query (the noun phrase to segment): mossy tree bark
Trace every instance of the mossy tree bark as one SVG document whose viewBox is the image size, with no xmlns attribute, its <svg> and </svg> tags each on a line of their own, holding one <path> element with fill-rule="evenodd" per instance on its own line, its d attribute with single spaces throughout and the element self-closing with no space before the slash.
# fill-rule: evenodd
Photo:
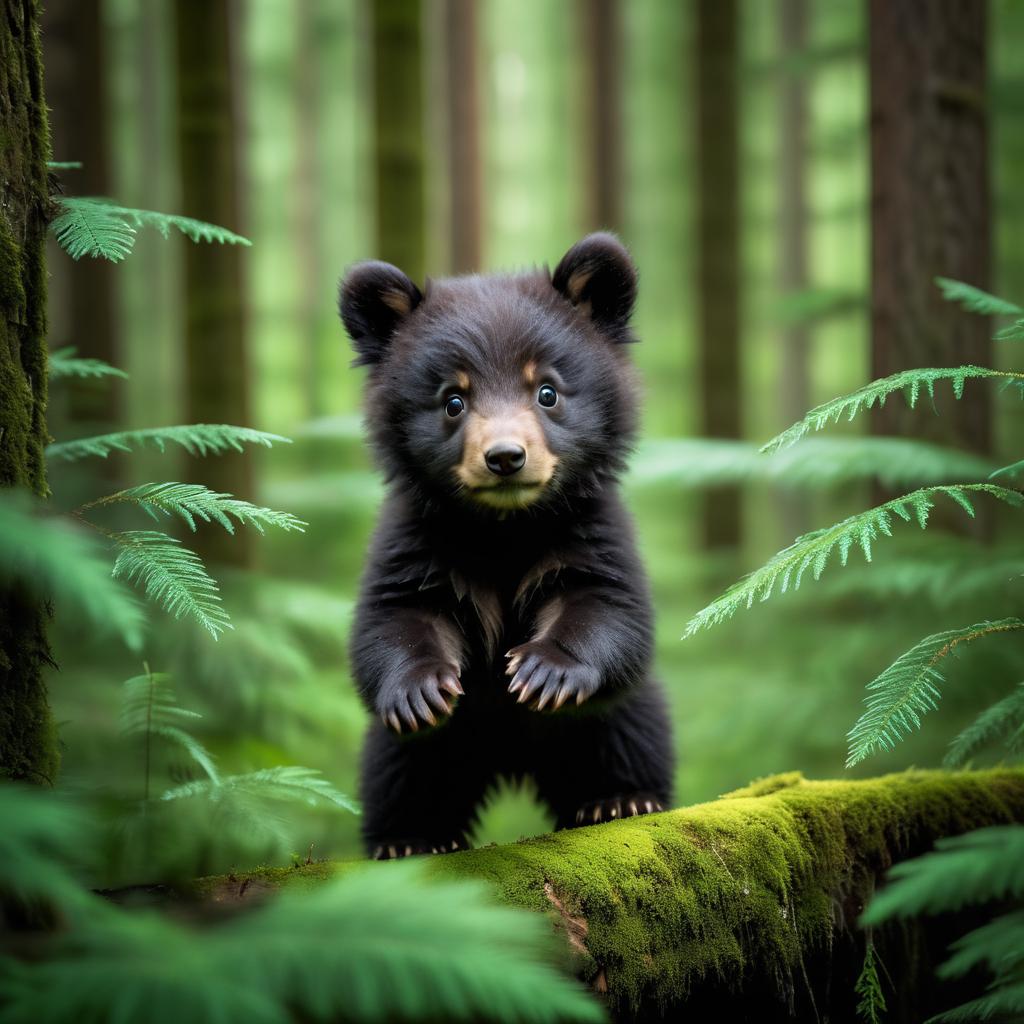
<svg viewBox="0 0 1024 1024">
<path fill-rule="evenodd" d="M 376 191 L 377 257 L 397 266 L 422 288 L 425 274 L 425 163 L 423 116 L 423 26 L 420 0 L 374 0 L 371 4 L 372 26 Z"/>
<path fill-rule="evenodd" d="M 45 235 L 49 209 L 47 167 L 49 144 L 39 37 L 38 9 L 35 0 L 4 0 L 0 31 L 0 223 L 0 487 L 21 487 L 43 498 L 47 493 L 44 452 L 48 437 L 45 415 L 47 397 Z M 43 672 L 50 659 L 46 636 L 47 607 L 16 586 L 0 584 L 0 776 L 49 783 L 54 780 L 59 762 L 55 729 L 49 707 Z"/>
<path fill-rule="evenodd" d="M 184 214 L 241 231 L 236 95 L 231 3 L 203 0 L 178 0 L 173 6 L 176 39 L 178 140 Z M 245 251 L 236 246 L 188 245 L 185 249 L 186 326 L 185 359 L 187 421 L 252 426 L 242 261 Z M 235 452 L 212 459 L 193 459 L 189 478 L 217 490 L 250 499 L 254 494 L 252 453 Z M 202 530 L 189 543 L 207 560 L 241 566 L 252 563 L 252 532 L 240 530 L 234 537 L 219 529 Z"/>
<path fill-rule="evenodd" d="M 739 176 L 738 38 L 739 24 L 736 0 L 697 0 L 694 57 L 696 70 L 697 284 L 698 327 L 703 434 L 709 437 L 738 439 L 741 435 Z M 714 487 L 706 494 L 703 521 L 704 544 L 710 549 L 738 547 L 741 537 L 741 507 L 738 487 Z"/>
<path fill-rule="evenodd" d="M 707 1020 L 725 1013 L 735 1020 L 858 1020 L 854 988 L 864 963 L 866 936 L 856 924 L 863 907 L 891 864 L 925 853 L 938 838 L 986 826 L 1024 821 L 1024 770 L 995 770 L 974 772 L 915 771 L 860 781 L 806 781 L 796 772 L 763 780 L 708 804 L 546 835 L 516 843 L 424 859 L 431 876 L 486 879 L 511 904 L 549 913 L 566 940 L 578 975 L 606 997 L 615 1020 L 673 1019 L 684 1010 L 688 1019 Z M 916 1022 L 979 993 L 934 978 L 934 966 L 947 955 L 948 942 L 982 922 L 969 911 L 875 930 L 870 938 L 882 963 L 888 1022 Z M 297 869 L 265 869 L 195 882 L 196 896 L 227 905 L 265 896 L 270 889 L 291 883 L 307 886 L 357 865 L 320 863 Z M 388 863 L 370 862 L 366 870 L 390 870 Z"/>
</svg>

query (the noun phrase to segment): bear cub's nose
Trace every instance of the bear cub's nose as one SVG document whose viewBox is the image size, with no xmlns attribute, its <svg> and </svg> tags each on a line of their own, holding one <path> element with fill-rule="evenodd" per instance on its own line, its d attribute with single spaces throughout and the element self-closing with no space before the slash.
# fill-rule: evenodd
<svg viewBox="0 0 1024 1024">
<path fill-rule="evenodd" d="M 485 461 L 488 468 L 491 472 L 499 476 L 510 476 L 522 469 L 526 461 L 526 451 L 520 446 L 507 443 L 499 443 L 485 452 Z"/>
</svg>

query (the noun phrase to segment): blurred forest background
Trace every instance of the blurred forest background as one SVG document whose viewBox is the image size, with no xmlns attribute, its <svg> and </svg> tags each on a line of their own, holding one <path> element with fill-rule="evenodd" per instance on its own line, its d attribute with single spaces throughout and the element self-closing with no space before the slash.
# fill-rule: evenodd
<svg viewBox="0 0 1024 1024">
<path fill-rule="evenodd" d="M 247 236 L 253 247 L 200 246 L 144 232 L 124 265 L 72 259 L 50 242 L 50 343 L 124 368 L 129 379 L 53 382 L 49 430 L 58 441 L 109 430 L 198 422 L 246 425 L 290 437 L 294 444 L 206 461 L 151 450 L 49 466 L 56 506 L 70 508 L 98 492 L 158 479 L 197 482 L 300 516 L 306 532 L 226 535 L 214 525 L 181 537 L 209 560 L 235 627 L 216 641 L 195 624 L 155 611 L 145 650 L 148 668 L 172 677 L 181 706 L 202 713 L 190 726 L 227 774 L 303 764 L 352 795 L 365 716 L 348 675 L 345 633 L 381 489 L 361 434 L 360 385 L 335 309 L 338 277 L 351 261 L 378 256 L 422 277 L 556 262 L 577 238 L 600 227 L 619 231 L 641 269 L 635 357 L 645 381 L 642 440 L 626 487 L 656 595 L 658 671 L 670 693 L 678 740 L 677 803 L 706 800 L 764 774 L 796 768 L 816 777 L 842 774 L 846 732 L 860 712 L 864 685 L 924 633 L 1006 614 L 1024 559 L 994 512 L 971 534 L 906 531 L 879 549 L 870 573 L 856 555 L 847 569 L 683 642 L 688 618 L 720 590 L 800 534 L 864 508 L 880 490 L 962 477 L 965 457 L 980 477 L 1024 441 L 1018 398 L 974 381 L 953 415 L 903 417 L 899 398 L 780 464 L 755 449 L 815 404 L 907 365 L 1006 364 L 954 307 L 930 297 L 939 273 L 1024 301 L 1024 67 L 1024 5 L 1008 0 L 963 4 L 950 58 L 978 90 L 946 99 L 966 111 L 966 134 L 920 139 L 899 129 L 900 73 L 913 74 L 921 40 L 938 27 L 919 2 L 920 23 L 871 25 L 887 5 L 817 0 L 578 0 L 316 0 L 207 3 L 202 0 L 51 0 L 42 18 L 54 161 L 82 161 L 82 169 L 57 172 L 67 195 L 113 195 L 122 204 L 201 217 Z M 141 659 L 57 616 L 50 692 L 62 741 L 61 788 L 109 794 L 112 806 L 191 779 L 188 758 L 120 736 L 121 681 L 144 672 Z M 112 873 L 118 880 L 156 875 L 156 858 L 192 874 L 263 860 L 357 855 L 357 818 L 336 806 L 281 805 L 235 830 L 201 801 L 177 800 L 172 844 Z M 939 764 L 949 737 L 1018 678 L 1024 657 L 1006 640 L 969 653 L 947 691 L 939 724 L 856 772 Z M 476 834 L 478 842 L 507 841 L 550 827 L 528 790 L 497 793 Z M 893 462 L 881 485 L 870 447 L 842 444 L 872 432 L 923 436 L 966 452 Z M 926 224 L 930 209 L 944 239 L 889 258 L 885 279 L 872 280 L 872 252 L 903 213 Z M 917 204 L 884 191 L 902 141 L 942 154 L 924 181 L 909 179 Z M 869 60 L 870 32 L 890 33 L 881 58 Z M 895 121 L 879 118 L 872 96 L 888 98 Z"/>
</svg>

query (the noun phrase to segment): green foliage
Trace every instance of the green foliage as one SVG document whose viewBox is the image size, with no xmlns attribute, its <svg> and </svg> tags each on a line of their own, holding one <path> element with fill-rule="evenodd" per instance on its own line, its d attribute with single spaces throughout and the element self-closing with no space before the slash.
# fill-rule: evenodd
<svg viewBox="0 0 1024 1024">
<path fill-rule="evenodd" d="M 952 381 L 954 397 L 962 398 L 967 379 L 998 378 L 1012 384 L 1024 383 L 1024 373 L 994 370 L 971 365 L 954 368 L 930 368 L 905 370 L 867 384 L 853 392 L 833 399 L 814 408 L 802 419 L 763 445 L 761 451 L 769 454 L 794 444 L 810 432 L 820 430 L 844 417 L 851 421 L 859 412 L 883 405 L 888 396 L 902 390 L 910 407 L 915 407 L 923 389 L 934 400 L 936 382 L 946 380 Z"/>
<path fill-rule="evenodd" d="M 866 944 L 864 961 L 862 969 L 855 986 L 855 994 L 860 997 L 856 1009 L 860 1019 L 868 1024 L 881 1024 L 886 1010 L 886 1004 L 878 972 L 878 958 L 873 941 L 869 938 Z"/>
<path fill-rule="evenodd" d="M 48 359 L 48 376 L 51 380 L 71 377 L 78 378 L 128 377 L 127 373 L 98 359 L 75 357 L 76 349 L 71 345 L 50 353 Z"/>
<path fill-rule="evenodd" d="M 1019 319 L 1009 326 L 1001 330 L 995 335 L 995 339 L 1001 341 L 1017 341 L 1024 340 L 1024 319 Z"/>
<path fill-rule="evenodd" d="M 952 768 L 962 767 L 978 752 L 998 739 L 1006 737 L 1006 744 L 1009 753 L 1019 753 L 1024 747 L 1024 683 L 1020 683 L 1009 695 L 983 711 L 976 719 L 953 740 L 944 760 L 945 766 Z"/>
<path fill-rule="evenodd" d="M 693 616 L 686 628 L 685 637 L 726 620 L 742 607 L 750 608 L 755 600 L 766 601 L 778 587 L 779 594 L 798 589 L 806 571 L 810 570 L 814 580 L 819 579 L 833 551 L 838 549 L 840 565 L 846 566 L 851 547 L 859 546 L 868 562 L 872 558 L 872 543 L 882 536 L 892 536 L 894 521 L 915 522 L 923 529 L 927 527 L 929 514 L 938 496 L 946 496 L 972 516 L 975 512 L 969 496 L 971 492 L 988 494 L 1015 507 L 1024 505 L 1024 494 L 989 484 L 963 484 L 922 488 L 850 517 L 830 527 L 804 535 L 775 555 L 764 565 L 728 589 L 725 594 Z"/>
<path fill-rule="evenodd" d="M 221 604 L 217 584 L 208 574 L 199 556 L 168 535 L 157 531 L 127 531 L 111 535 L 118 549 L 112 576 L 143 586 L 146 596 L 177 618 L 187 615 L 193 618 L 216 639 L 225 628 L 231 628 L 228 614 Z"/>
<path fill-rule="evenodd" d="M 133 248 L 137 228 L 152 226 L 166 238 L 173 227 L 195 242 L 213 242 L 251 246 L 249 240 L 226 229 L 191 218 L 125 207 L 102 197 L 62 197 L 58 199 L 62 213 L 50 224 L 59 244 L 76 260 L 84 256 L 99 257 L 118 263 L 128 256 Z"/>
<path fill-rule="evenodd" d="M 46 165 L 49 170 L 73 170 L 82 169 L 83 165 L 81 161 L 47 161 Z"/>
<path fill-rule="evenodd" d="M 33 516 L 27 495 L 5 492 L 0 497 L 0 578 L 19 580 L 35 592 L 55 601 L 59 607 L 83 616 L 99 634 L 118 635 L 130 647 L 137 649 L 141 645 L 144 616 L 142 610 L 130 593 L 111 579 L 109 565 L 102 557 L 94 543 L 66 520 Z"/>
<path fill-rule="evenodd" d="M 914 645 L 868 685 L 867 709 L 848 734 L 849 748 L 846 767 L 852 767 L 879 749 L 891 749 L 913 729 L 920 728 L 922 716 L 937 708 L 941 694 L 939 688 L 946 678 L 936 665 L 947 657 L 958 652 L 958 648 L 982 638 L 1024 628 L 1024 622 L 1013 617 L 998 621 L 981 623 L 932 635 Z"/>
<path fill-rule="evenodd" d="M 137 505 L 158 521 L 161 515 L 179 515 L 195 533 L 197 518 L 205 522 L 216 522 L 230 533 L 234 533 L 235 526 L 230 517 L 234 517 L 239 524 L 251 526 L 264 534 L 264 526 L 273 526 L 284 530 L 301 532 L 307 524 L 288 513 L 257 506 L 227 494 L 214 492 L 202 485 L 167 482 L 143 484 L 123 490 L 88 503 L 83 509 L 105 506 L 121 502 Z"/>
<path fill-rule="evenodd" d="M 983 315 L 1015 315 L 1024 314 L 1024 309 L 1013 303 L 992 295 L 966 283 L 942 277 L 936 277 L 935 282 L 939 287 L 945 299 L 958 304 L 965 310 Z"/>
<path fill-rule="evenodd" d="M 200 456 L 244 450 L 243 445 L 250 444 L 271 448 L 274 443 L 289 444 L 290 440 L 282 436 L 248 428 L 222 424 L 190 424 L 119 432 L 52 444 L 47 447 L 46 454 L 50 458 L 72 461 L 91 456 L 106 458 L 113 450 L 128 452 L 151 443 L 162 453 L 170 443 L 178 445 L 191 455 Z"/>
</svg>

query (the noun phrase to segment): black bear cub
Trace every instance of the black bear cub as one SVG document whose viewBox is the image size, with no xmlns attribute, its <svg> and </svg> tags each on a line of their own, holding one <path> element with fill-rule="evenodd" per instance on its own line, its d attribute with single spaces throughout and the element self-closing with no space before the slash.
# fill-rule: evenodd
<svg viewBox="0 0 1024 1024">
<path fill-rule="evenodd" d="M 614 236 L 601 233 L 582 239 L 554 270 L 428 281 L 423 292 L 400 270 L 383 262 L 364 262 L 351 268 L 341 285 L 340 312 L 361 364 L 370 367 L 365 394 L 367 426 L 389 487 L 368 557 L 350 644 L 354 679 L 373 716 L 360 769 L 367 851 L 379 858 L 462 849 L 484 796 L 497 777 L 532 778 L 560 828 L 660 810 L 670 799 L 673 747 L 663 693 L 651 677 L 652 615 L 645 573 L 636 553 L 632 525 L 618 493 L 618 479 L 636 428 L 638 391 L 627 353 L 637 277 L 630 255 Z"/>
</svg>

